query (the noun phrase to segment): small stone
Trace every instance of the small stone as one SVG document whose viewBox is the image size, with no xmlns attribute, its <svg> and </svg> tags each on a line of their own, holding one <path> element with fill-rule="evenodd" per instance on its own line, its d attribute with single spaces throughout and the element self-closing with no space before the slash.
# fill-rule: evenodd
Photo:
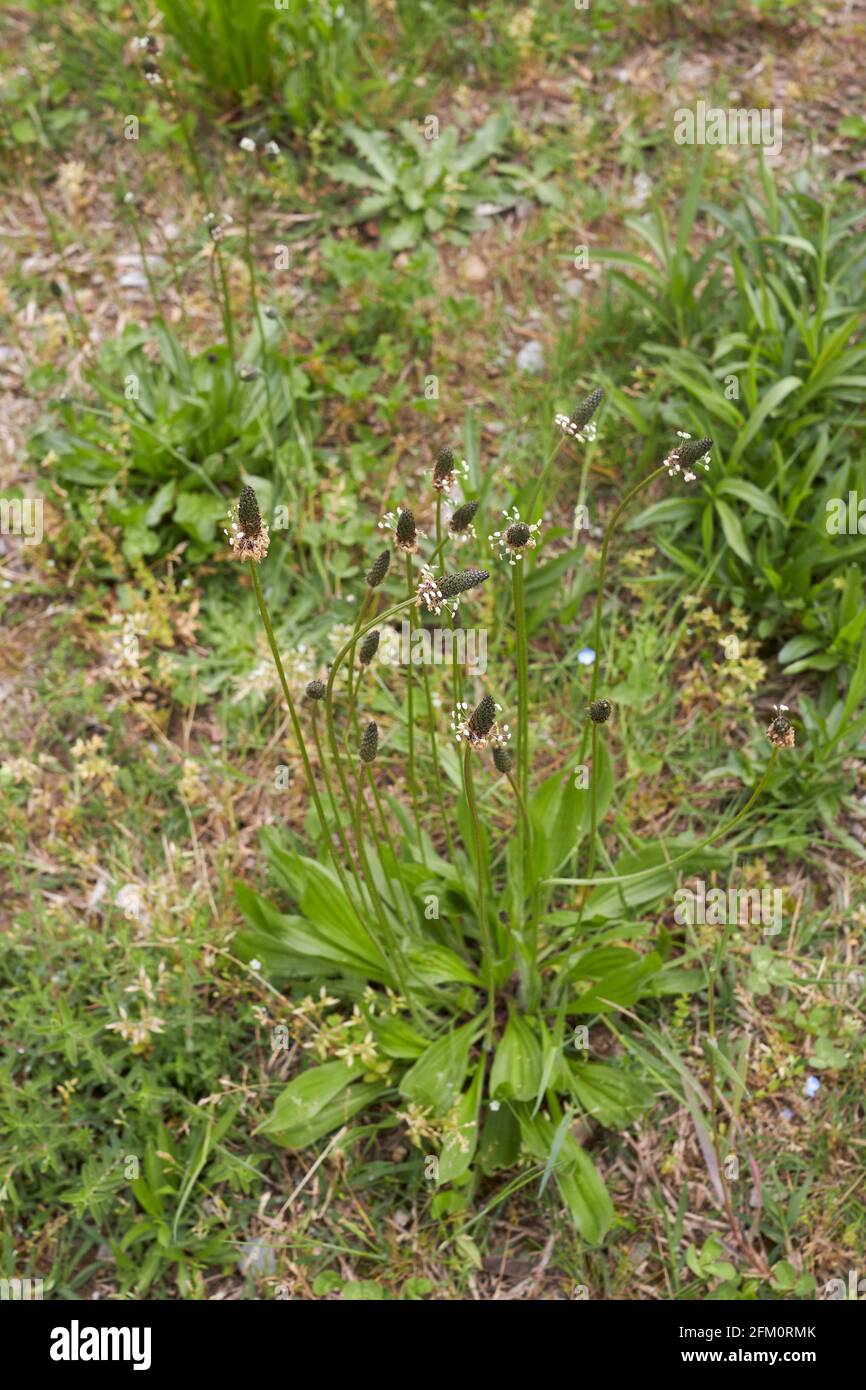
<svg viewBox="0 0 866 1390">
<path fill-rule="evenodd" d="M 471 254 L 464 258 L 461 264 L 461 272 L 465 280 L 472 282 L 482 282 L 488 277 L 488 268 L 485 262 L 478 255 Z"/>
<path fill-rule="evenodd" d="M 530 339 L 517 353 L 516 364 L 519 370 L 536 374 L 542 371 L 544 366 L 544 353 L 542 344 L 537 340 Z"/>
<path fill-rule="evenodd" d="M 239 1271 L 243 1274 L 273 1274 L 276 1269 L 276 1258 L 275 1253 L 271 1245 L 263 1239 L 254 1239 L 244 1243 L 240 1248 L 238 1264 Z"/>
</svg>

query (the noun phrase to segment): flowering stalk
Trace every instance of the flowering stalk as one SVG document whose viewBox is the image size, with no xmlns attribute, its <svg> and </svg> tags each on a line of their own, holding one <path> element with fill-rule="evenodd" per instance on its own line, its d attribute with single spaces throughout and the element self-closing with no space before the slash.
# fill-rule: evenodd
<svg viewBox="0 0 866 1390">
<path fill-rule="evenodd" d="M 446 812 L 441 771 L 439 763 L 435 715 L 429 674 L 426 663 L 422 663 L 422 676 L 428 720 L 431 751 L 434 770 L 435 789 L 441 824 L 445 833 L 449 862 L 454 862 L 454 847 L 450 825 L 450 819 Z M 441 493 L 437 493 L 437 537 L 440 529 Z M 410 576 L 410 590 L 413 586 L 411 582 L 411 555 L 407 555 L 407 569 Z M 410 668 L 412 663 L 411 642 L 410 643 Z"/>
<path fill-rule="evenodd" d="M 486 913 L 485 890 L 485 880 L 486 874 L 483 854 L 481 831 L 477 808 L 471 762 L 472 746 L 467 742 L 463 760 L 463 775 L 464 789 L 472 823 L 476 875 L 478 919 L 483 953 L 483 969 L 486 977 L 487 1005 L 484 1047 L 487 1052 L 493 1048 L 495 995 L 494 948 Z"/>
<path fill-rule="evenodd" d="M 362 882 L 343 828 L 339 811 L 322 744 L 318 720 L 318 701 L 324 697 L 326 688 L 322 682 L 311 682 L 307 689 L 309 694 L 311 686 L 321 687 L 321 696 L 317 693 L 313 698 L 311 721 L 314 743 L 320 769 L 343 853 L 351 870 L 362 905 L 367 908 Z"/>
<path fill-rule="evenodd" d="M 142 268 L 146 279 L 158 322 L 165 326 L 165 320 L 163 311 L 153 278 L 145 242 L 136 209 L 134 196 L 129 191 L 124 197 L 123 202 L 138 245 Z"/>
<path fill-rule="evenodd" d="M 611 540 L 619 519 L 636 495 L 663 473 L 671 476 L 685 469 L 685 481 L 693 481 L 695 476 L 690 470 L 691 466 L 705 457 L 713 441 L 707 438 L 696 441 L 687 441 L 673 450 L 658 468 L 637 483 L 617 505 L 605 529 L 599 566 L 594 617 L 594 646 L 595 658 L 590 686 L 590 706 L 595 702 L 599 683 L 601 646 L 601 625 L 608 552 Z M 585 723 L 582 735 L 578 763 L 583 764 L 586 753 L 589 729 Z"/>
<path fill-rule="evenodd" d="M 517 776 L 522 802 L 526 802 L 528 787 L 529 735 L 528 704 L 528 650 L 522 563 L 513 567 L 513 598 L 516 628 L 518 692 L 517 771 Z M 528 846 L 527 838 L 521 821 L 520 860 L 525 869 Z"/>
<path fill-rule="evenodd" d="M 407 725 L 408 747 L 408 774 L 417 839 L 422 857 L 426 861 L 421 825 L 420 812 L 416 779 L 414 709 L 414 678 L 412 654 L 412 636 L 415 626 L 413 568 L 411 554 L 406 554 L 406 578 L 409 601 L 412 605 L 409 616 L 410 638 L 407 674 Z"/>
<path fill-rule="evenodd" d="M 383 941 L 376 944 L 386 964 L 393 970 L 395 980 L 413 1012 L 413 1018 L 417 1018 L 412 995 L 407 986 L 402 953 L 387 917 L 367 857 L 364 838 L 362 812 L 365 806 L 363 794 L 365 777 L 370 775 L 370 768 L 378 749 L 378 727 L 372 721 L 366 729 L 361 742 L 357 775 L 357 798 L 354 806 L 353 827 L 358 855 Z"/>
<path fill-rule="evenodd" d="M 497 722 L 499 707 L 490 694 L 485 694 L 470 716 L 465 717 L 465 706 L 455 710 L 452 717 L 452 726 L 458 742 L 465 742 L 466 746 L 463 761 L 463 784 L 472 825 L 476 871 L 479 931 L 482 944 L 483 964 L 487 980 L 488 1002 L 485 1050 L 492 1048 L 495 996 L 495 971 L 494 944 L 487 915 L 485 894 L 486 872 L 481 831 L 475 794 L 471 757 L 473 750 L 481 751 L 492 744 L 494 752 L 505 748 L 510 738 L 509 725 Z"/>
<path fill-rule="evenodd" d="M 334 849 L 306 746 L 296 709 L 286 677 L 258 573 L 257 564 L 254 558 L 250 558 L 249 565 L 259 610 L 292 724 L 294 735 L 300 751 L 309 790 L 313 800 L 322 833 L 328 846 L 343 892 L 350 903 L 354 903 L 343 868 Z M 370 935 L 368 925 L 359 917 L 366 932 Z"/>
<path fill-rule="evenodd" d="M 342 762 L 336 734 L 333 703 L 333 690 L 336 677 L 343 662 L 356 643 L 361 639 L 379 623 L 385 624 L 391 619 L 411 607 L 415 601 L 413 596 L 390 608 L 378 617 L 374 617 L 356 630 L 339 651 L 330 668 L 326 689 L 326 721 L 329 746 L 345 801 L 350 815 L 352 814 L 352 799 Z"/>
<path fill-rule="evenodd" d="M 278 470 L 277 433 L 271 394 L 270 375 L 268 369 L 268 350 L 266 337 L 258 294 L 254 258 L 252 248 L 251 219 L 251 180 L 247 180 L 245 196 L 245 234 L 244 241 L 246 262 L 250 280 L 250 291 L 259 337 L 266 401 L 266 407 L 271 438 L 270 445 L 275 475 Z"/>
<path fill-rule="evenodd" d="M 529 524 L 521 520 L 517 509 L 513 508 L 511 513 L 503 513 L 508 524 L 503 530 L 492 533 L 488 541 L 497 545 L 501 556 L 507 560 L 512 570 L 512 591 L 516 631 L 516 653 L 518 688 L 517 781 L 524 803 L 528 798 L 529 731 L 528 682 L 528 647 L 523 576 L 524 563 L 528 552 L 536 546 L 535 537 L 540 528 L 540 521 Z M 518 831 L 519 844 L 518 851 L 524 883 L 527 876 L 528 838 L 521 818 Z M 522 931 L 524 921 L 525 905 L 521 887 L 520 906 Z"/>
<path fill-rule="evenodd" d="M 375 779 L 370 772 L 369 779 L 384 840 L 393 859 L 406 913 L 406 923 L 411 922 L 415 915 L 415 908 L 408 889 L 406 885 L 401 861 L 398 855 L 388 820 L 385 814 L 379 789 Z M 375 826 L 370 818 L 374 839 L 378 838 Z"/>
<path fill-rule="evenodd" d="M 203 169 L 194 140 L 188 128 L 186 117 L 182 109 L 176 90 L 171 82 L 159 83 L 166 93 L 190 158 L 195 180 L 205 208 L 209 208 L 209 197 Z M 219 242 L 213 238 L 214 252 L 217 263 L 222 293 L 222 300 L 217 296 L 223 322 L 223 326 L 232 366 L 234 389 L 237 365 L 232 310 L 227 277 Z"/>
<path fill-rule="evenodd" d="M 375 591 L 385 579 L 390 567 L 390 551 L 384 550 L 377 556 L 366 576 L 367 586 L 353 629 L 353 643 L 350 653 L 348 675 L 349 718 L 353 728 L 357 731 L 356 694 L 354 687 L 354 667 L 355 645 L 362 622 L 376 599 Z"/>
<path fill-rule="evenodd" d="M 557 457 L 567 438 L 575 439 L 583 443 L 591 443 L 597 431 L 592 419 L 605 397 L 602 388 L 596 388 L 577 406 L 570 418 L 560 415 L 556 416 L 555 425 L 562 430 L 562 436 L 552 450 L 542 468 L 537 480 L 530 508 L 531 513 L 535 511 L 543 494 L 543 488 L 549 473 Z"/>
<path fill-rule="evenodd" d="M 520 937 L 522 949 L 521 974 L 521 989 L 524 1008 L 530 1012 L 537 1007 L 541 983 L 537 963 L 538 951 L 537 946 L 538 928 L 537 887 L 531 891 L 529 915 L 524 922 Z M 498 772 L 505 776 L 515 797 L 528 860 L 532 844 L 532 831 L 526 803 L 514 774 L 511 751 L 505 746 L 493 748 L 493 762 Z M 517 870 L 518 878 L 515 898 L 522 911 L 525 898 L 525 865 L 523 855 L 518 855 Z"/>
</svg>

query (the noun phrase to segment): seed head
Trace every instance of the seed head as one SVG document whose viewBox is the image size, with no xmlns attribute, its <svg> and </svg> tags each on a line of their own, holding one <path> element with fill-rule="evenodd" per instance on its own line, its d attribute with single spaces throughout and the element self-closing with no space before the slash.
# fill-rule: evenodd
<svg viewBox="0 0 866 1390">
<path fill-rule="evenodd" d="M 591 420 L 604 398 L 604 391 L 600 388 L 596 388 L 576 407 L 570 418 L 562 415 L 556 416 L 556 423 L 568 436 L 585 441 L 595 438 L 596 428 L 594 424 L 590 424 Z"/>
<path fill-rule="evenodd" d="M 483 737 L 489 733 L 496 719 L 497 707 L 491 695 L 486 694 L 473 712 L 469 720 L 469 724 L 474 733 Z"/>
<path fill-rule="evenodd" d="M 449 529 L 452 534 L 458 535 L 466 531 L 471 526 L 480 504 L 475 500 L 463 504 L 454 511 L 449 524 Z"/>
<path fill-rule="evenodd" d="M 699 463 L 707 471 L 710 466 L 709 452 L 713 442 L 709 437 L 693 441 L 688 434 L 682 431 L 676 431 L 683 442 L 670 451 L 662 463 L 671 477 L 682 472 L 684 482 L 695 482 L 696 475 L 691 469 Z"/>
<path fill-rule="evenodd" d="M 367 574 L 367 583 L 370 588 L 376 588 L 382 583 L 388 572 L 390 565 L 390 550 L 385 550 L 380 553 L 371 566 Z"/>
<path fill-rule="evenodd" d="M 408 509 L 402 509 L 399 514 L 396 525 L 396 544 L 398 548 L 408 553 L 414 553 L 417 549 L 417 529 L 413 513 Z"/>
<path fill-rule="evenodd" d="M 589 717 L 594 723 L 601 724 L 607 722 L 612 712 L 612 707 L 609 701 L 605 699 L 601 699 L 593 702 L 587 709 Z"/>
<path fill-rule="evenodd" d="M 379 646 L 380 640 L 380 630 L 373 630 L 367 634 L 360 644 L 358 655 L 359 663 L 363 666 L 368 666 L 375 656 Z"/>
<path fill-rule="evenodd" d="M 767 730 L 767 736 L 772 745 L 776 748 L 790 748 L 795 746 L 795 730 L 793 725 L 787 717 L 787 711 L 788 707 L 783 705 L 779 706 L 774 705 L 775 715 Z"/>
<path fill-rule="evenodd" d="M 320 701 L 326 696 L 326 686 L 324 682 L 315 678 L 307 684 L 305 693 L 308 699 L 312 701 Z"/>
<path fill-rule="evenodd" d="M 517 508 L 513 507 L 511 512 L 506 511 L 502 513 L 507 523 L 504 530 L 492 533 L 488 538 L 490 544 L 498 546 L 501 558 L 506 559 L 512 567 L 519 561 L 523 559 L 526 552 L 536 546 L 536 533 L 540 530 L 541 522 L 527 523 L 522 520 Z"/>
<path fill-rule="evenodd" d="M 532 534 L 528 525 L 523 522 L 518 522 L 508 528 L 505 533 L 505 543 L 514 550 L 523 549 L 528 544 L 531 539 Z"/>
<path fill-rule="evenodd" d="M 245 486 L 242 490 L 239 498 L 237 515 L 238 523 L 245 536 L 252 539 L 260 533 L 262 523 L 255 492 L 251 486 Z"/>
<path fill-rule="evenodd" d="M 367 726 L 362 737 L 359 753 L 361 761 L 369 764 L 375 760 L 378 749 L 379 734 L 377 724 L 372 720 Z"/>
<path fill-rule="evenodd" d="M 410 510 L 397 506 L 394 510 L 386 513 L 378 523 L 378 529 L 391 531 L 395 532 L 395 544 L 397 548 L 408 554 L 417 554 L 419 538 L 423 538 L 424 533 L 417 530 L 413 514 Z"/>
<path fill-rule="evenodd" d="M 439 591 L 443 599 L 450 599 L 455 598 L 467 591 L 479 586 L 489 578 L 489 571 L 474 569 L 468 569 L 464 571 L 445 575 L 438 582 Z"/>
<path fill-rule="evenodd" d="M 604 398 L 604 390 L 596 387 L 576 408 L 572 414 L 570 423 L 580 431 L 589 422 L 598 409 Z"/>
<path fill-rule="evenodd" d="M 473 712 L 469 715 L 467 702 L 460 702 L 452 713 L 451 726 L 458 743 L 465 741 L 478 751 L 490 744 L 495 748 L 506 745 L 510 739 L 509 725 L 497 722 L 497 715 L 501 708 L 489 694 L 484 696 Z"/>
<path fill-rule="evenodd" d="M 703 438 L 696 440 L 686 440 L 676 451 L 680 465 L 685 469 L 689 469 L 696 463 L 702 460 L 712 447 L 713 442 L 712 438 Z"/>
<path fill-rule="evenodd" d="M 236 507 L 229 510 L 230 528 L 225 531 L 236 557 L 243 560 L 252 560 L 258 563 L 267 556 L 269 544 L 269 533 L 267 525 L 262 522 L 255 492 L 251 487 L 245 486 L 242 490 Z"/>
<path fill-rule="evenodd" d="M 513 757 L 510 750 L 504 746 L 494 746 L 492 757 L 494 765 L 501 774 L 507 774 L 512 770 L 513 764 Z"/>
<path fill-rule="evenodd" d="M 447 479 L 453 469 L 454 459 L 453 451 L 447 447 L 443 447 L 438 452 L 436 456 L 433 473 L 434 483 Z"/>
<path fill-rule="evenodd" d="M 468 477 L 468 466 L 464 460 L 457 464 L 452 450 L 444 446 L 436 455 L 432 477 L 434 489 L 440 493 L 448 494 L 460 477 Z"/>
</svg>

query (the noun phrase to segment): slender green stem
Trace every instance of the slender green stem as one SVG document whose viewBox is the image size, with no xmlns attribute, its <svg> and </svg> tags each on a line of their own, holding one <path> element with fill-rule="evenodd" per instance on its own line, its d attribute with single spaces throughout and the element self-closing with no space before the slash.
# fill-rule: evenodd
<svg viewBox="0 0 866 1390">
<path fill-rule="evenodd" d="M 133 230 L 139 250 L 142 266 L 151 296 L 158 321 L 165 325 L 165 320 L 159 297 L 153 277 L 142 231 L 134 203 L 125 205 L 128 209 L 129 220 Z"/>
<path fill-rule="evenodd" d="M 331 779 L 329 774 L 318 723 L 318 702 L 313 702 L 311 716 L 312 732 L 320 769 L 343 853 L 355 879 L 361 903 L 366 908 L 362 883 L 346 836 L 343 829 Z"/>
<path fill-rule="evenodd" d="M 387 610 L 381 615 L 363 624 L 359 629 L 355 630 L 339 651 L 332 664 L 328 675 L 325 704 L 328 740 L 331 753 L 349 815 L 352 816 L 352 799 L 343 765 L 336 734 L 333 695 L 335 679 L 343 662 L 359 640 L 379 622 L 384 623 L 413 605 L 414 599 L 407 599 Z"/>
<path fill-rule="evenodd" d="M 616 507 L 605 529 L 599 565 L 594 616 L 594 657 L 589 698 L 590 703 L 594 702 L 598 690 L 601 661 L 601 628 L 608 550 L 619 518 L 636 495 L 662 473 L 666 471 L 665 466 L 661 465 L 632 488 Z M 578 757 L 578 766 L 583 766 L 586 756 L 590 730 L 588 721 L 584 721 Z"/>
<path fill-rule="evenodd" d="M 295 737 L 302 759 L 307 782 L 314 804 L 322 832 L 343 891 L 349 902 L 354 905 L 344 870 L 335 851 L 307 750 L 302 730 L 283 666 L 255 561 L 250 560 L 249 565 L 259 609 L 278 676 L 289 713 Z M 375 939 L 370 933 L 369 926 L 359 914 L 359 919 L 375 945 Z"/>
<path fill-rule="evenodd" d="M 384 960 L 394 973 L 394 978 L 411 1008 L 412 996 L 407 985 L 402 954 L 387 917 L 370 866 L 366 851 L 363 830 L 363 812 L 365 805 L 363 794 L 365 772 L 369 773 L 369 766 L 359 761 L 357 775 L 357 794 L 353 809 L 353 826 L 358 855 L 383 941 L 376 944 Z"/>
<path fill-rule="evenodd" d="M 528 650 L 522 560 L 517 560 L 512 569 L 513 594 L 516 628 L 518 692 L 517 779 L 523 799 L 527 800 L 528 790 L 529 734 L 528 683 Z M 521 839 L 521 859 L 525 863 L 527 849 L 524 836 Z"/>
<path fill-rule="evenodd" d="M 176 90 L 171 82 L 166 82 L 160 90 L 166 93 L 176 119 L 191 162 L 194 175 L 206 212 L 212 211 L 206 182 L 203 169 L 194 140 L 187 126 L 187 121 Z M 220 307 L 224 330 L 233 369 L 233 396 L 236 385 L 236 355 L 231 305 L 225 268 L 219 243 L 213 239 L 214 254 L 217 262 L 222 292 L 222 300 Z"/>
<path fill-rule="evenodd" d="M 592 720 L 591 744 L 590 812 L 591 816 L 590 841 L 588 859 L 588 875 L 592 876 L 595 866 L 598 805 L 597 789 L 598 785 L 598 755 L 599 725 Z"/>
<path fill-rule="evenodd" d="M 347 676 L 348 700 L 348 718 L 357 739 L 360 740 L 360 730 L 358 725 L 356 705 L 355 660 L 355 645 L 351 647 Z M 357 638 L 358 631 L 365 617 L 371 601 L 374 597 L 375 591 L 368 587 L 365 594 L 353 628 L 353 637 Z"/>
<path fill-rule="evenodd" d="M 608 551 L 618 520 L 635 496 L 666 470 L 665 466 L 661 465 L 632 488 L 616 507 L 605 529 L 600 557 L 594 621 L 594 644 L 595 658 L 591 684 L 590 703 L 596 698 L 599 676 L 601 652 L 601 624 Z"/>
<path fill-rule="evenodd" d="M 270 445 L 275 477 L 279 470 L 277 431 L 271 396 L 270 376 L 268 368 L 268 345 L 258 296 L 254 257 L 252 247 L 251 210 L 251 182 L 247 181 L 245 200 L 245 255 L 250 281 L 251 297 L 258 330 L 266 400 L 266 407 L 271 438 Z"/>
<path fill-rule="evenodd" d="M 538 476 L 529 509 L 529 516 L 534 514 L 541 498 L 543 487 L 551 468 L 559 453 L 566 441 L 567 436 L 562 435 L 548 456 Z"/>
<path fill-rule="evenodd" d="M 540 979 L 538 969 L 536 893 L 533 889 L 529 914 L 523 919 L 521 931 L 522 956 L 521 967 L 521 988 L 523 1003 L 526 1010 L 530 1010 L 536 1006 L 540 988 Z M 525 870 L 531 850 L 531 825 L 526 804 L 518 783 L 512 773 L 508 772 L 506 776 L 517 804 L 523 843 L 526 847 L 526 862 L 522 854 L 518 856 L 516 900 L 521 906 L 521 914 L 525 900 Z"/>
<path fill-rule="evenodd" d="M 408 771 L 414 820 L 419 847 L 423 858 L 424 852 L 416 775 L 414 712 L 414 680 L 412 638 L 416 617 L 413 604 L 409 615 L 410 637 L 407 676 L 407 724 L 408 746 Z M 414 601 L 414 591 L 412 557 L 407 553 L 406 560 L 406 571 L 407 591 L 409 603 Z"/>
<path fill-rule="evenodd" d="M 485 1050 L 490 1050 L 493 1045 L 495 998 L 495 974 L 494 947 L 487 915 L 485 896 L 485 883 L 486 873 L 483 857 L 482 838 L 475 794 L 471 759 L 472 753 L 471 746 L 467 742 L 463 762 L 463 776 L 465 793 L 472 823 L 475 860 L 476 864 L 478 921 L 483 953 L 483 970 L 486 977 L 487 999 L 487 1019 L 484 1044 Z"/>
<path fill-rule="evenodd" d="M 728 822 L 718 828 L 699 842 L 663 864 L 625 875 L 612 876 L 601 878 L 549 878 L 544 881 L 549 884 L 562 884 L 574 886 L 590 886 L 630 882 L 634 882 L 653 874 L 657 874 L 662 868 L 671 868 L 693 856 L 722 836 L 730 832 L 745 816 L 760 796 L 773 768 L 778 751 L 774 746 L 763 774 L 749 799 L 738 813 Z"/>
<path fill-rule="evenodd" d="M 378 786 L 375 779 L 371 775 L 369 780 L 373 793 L 378 815 L 384 838 L 395 864 L 395 868 L 409 922 L 415 916 L 415 908 L 405 882 L 400 859 L 399 859 L 393 837 L 384 809 Z"/>
</svg>

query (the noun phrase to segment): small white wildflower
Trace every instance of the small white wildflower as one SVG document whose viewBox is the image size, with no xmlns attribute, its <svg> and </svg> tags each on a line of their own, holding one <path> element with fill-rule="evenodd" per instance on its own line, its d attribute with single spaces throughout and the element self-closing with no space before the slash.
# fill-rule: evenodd
<svg viewBox="0 0 866 1390">
<path fill-rule="evenodd" d="M 421 607 L 426 607 L 428 611 L 438 615 L 446 604 L 435 576 L 429 566 L 423 566 L 421 574 L 421 578 L 417 589 L 416 606 Z"/>
<path fill-rule="evenodd" d="M 582 427 L 578 426 L 571 418 L 563 414 L 556 414 L 554 423 L 561 431 L 570 437 L 584 443 L 592 442 L 596 438 L 597 428 L 595 422 L 591 421 Z"/>
</svg>

